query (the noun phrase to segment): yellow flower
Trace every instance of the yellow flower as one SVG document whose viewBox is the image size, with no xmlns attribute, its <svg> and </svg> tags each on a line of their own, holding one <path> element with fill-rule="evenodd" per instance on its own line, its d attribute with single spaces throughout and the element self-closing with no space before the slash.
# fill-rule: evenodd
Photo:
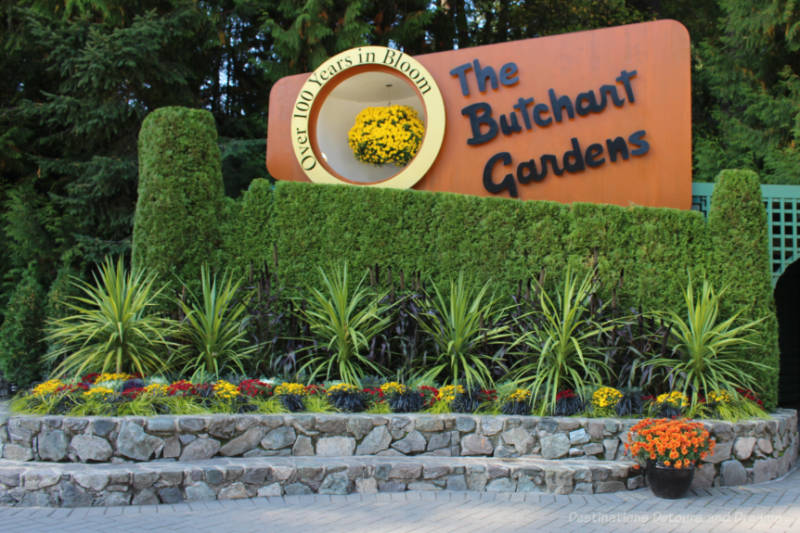
<svg viewBox="0 0 800 533">
<path fill-rule="evenodd" d="M 670 393 L 666 393 L 659 395 L 656 399 L 656 403 L 668 403 L 673 405 L 677 407 L 685 407 L 689 405 L 688 397 L 679 391 L 674 391 Z"/>
<path fill-rule="evenodd" d="M 164 384 L 155 383 L 150 384 L 144 387 L 144 392 L 155 395 L 163 395 L 167 394 L 168 386 Z"/>
<path fill-rule="evenodd" d="M 343 383 L 339 383 L 328 388 L 327 393 L 329 395 L 339 392 L 358 392 L 360 391 L 359 387 L 351 384 Z"/>
<path fill-rule="evenodd" d="M 220 380 L 215 383 L 213 389 L 214 393 L 217 397 L 228 400 L 232 399 L 240 394 L 240 393 L 237 387 L 231 383 L 224 380 Z"/>
<path fill-rule="evenodd" d="M 92 398 L 98 396 L 103 397 L 107 395 L 111 395 L 114 394 L 114 391 L 108 387 L 98 386 L 99 387 L 94 387 L 88 390 L 83 392 L 83 396 L 88 398 Z"/>
<path fill-rule="evenodd" d="M 462 385 L 447 385 L 439 388 L 439 401 L 450 402 L 454 400 L 457 394 L 462 394 L 466 391 Z"/>
<path fill-rule="evenodd" d="M 32 391 L 33 396 L 43 396 L 57 392 L 58 388 L 64 385 L 62 381 L 58 379 L 52 379 L 37 385 Z"/>
<path fill-rule="evenodd" d="M 526 389 L 516 389 L 509 397 L 509 401 L 521 402 L 528 401 L 531 396 L 530 390 Z"/>
<path fill-rule="evenodd" d="M 299 383 L 282 383 L 274 389 L 274 396 L 287 395 L 305 395 L 305 386 Z"/>
<path fill-rule="evenodd" d="M 616 405 L 623 395 L 619 390 L 611 387 L 600 387 L 592 396 L 592 405 L 596 408 L 602 409 L 616 406 Z"/>
<path fill-rule="evenodd" d="M 421 145 L 425 129 L 417 113 L 412 107 L 396 105 L 383 107 L 366 107 L 357 115 L 355 123 L 348 133 L 348 143 L 357 159 L 366 163 L 380 165 L 388 163 L 404 166 L 415 156 Z"/>
<path fill-rule="evenodd" d="M 102 373 L 94 380 L 94 384 L 114 381 L 124 381 L 132 378 L 132 375 L 125 373 Z"/>
<path fill-rule="evenodd" d="M 404 393 L 406 390 L 405 386 L 397 382 L 387 382 L 380 386 L 382 393 L 387 396 L 395 393 L 400 394 Z"/>
<path fill-rule="evenodd" d="M 732 398 L 729 392 L 724 390 L 718 391 L 711 391 L 708 395 L 708 400 L 711 402 L 728 404 L 732 402 Z"/>
</svg>

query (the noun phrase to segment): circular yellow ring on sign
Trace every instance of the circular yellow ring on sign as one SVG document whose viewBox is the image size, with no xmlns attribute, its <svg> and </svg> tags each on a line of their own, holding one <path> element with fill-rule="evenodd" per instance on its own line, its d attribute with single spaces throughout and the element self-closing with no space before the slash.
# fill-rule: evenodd
<svg viewBox="0 0 800 533">
<path fill-rule="evenodd" d="M 346 180 L 347 176 L 340 177 L 332 173 L 318 157 L 312 141 L 313 118 L 327 95 L 326 86 L 340 80 L 355 71 L 383 70 L 387 69 L 404 78 L 415 90 L 425 107 L 426 131 L 417 155 L 397 174 L 382 181 L 358 184 L 401 189 L 411 188 L 424 176 L 436 160 L 444 138 L 445 128 L 445 109 L 442 95 L 434 79 L 424 66 L 411 56 L 391 48 L 376 46 L 365 46 L 348 50 L 329 58 L 312 73 L 302 87 L 294 104 L 291 122 L 291 134 L 293 149 L 298 162 L 305 173 L 312 182 L 326 184 L 357 184 Z"/>
</svg>

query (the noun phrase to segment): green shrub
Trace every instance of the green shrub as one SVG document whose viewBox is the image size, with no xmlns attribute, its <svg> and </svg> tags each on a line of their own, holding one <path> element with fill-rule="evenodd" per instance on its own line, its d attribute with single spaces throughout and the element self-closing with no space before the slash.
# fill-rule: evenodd
<svg viewBox="0 0 800 533">
<path fill-rule="evenodd" d="M 248 261 L 258 264 L 277 259 L 277 278 L 288 287 L 301 287 L 313 282 L 314 269 L 332 258 L 345 259 L 356 270 L 380 266 L 380 283 L 386 283 L 390 269 L 395 282 L 402 271 L 407 279 L 429 277 L 440 284 L 460 270 L 479 283 L 492 279 L 492 288 L 505 296 L 514 293 L 520 284 L 545 269 L 547 286 L 557 285 L 567 264 L 583 271 L 596 263 L 606 298 L 615 290 L 621 305 L 652 304 L 657 307 L 679 308 L 688 264 L 703 269 L 708 249 L 707 230 L 700 212 L 588 204 L 564 204 L 424 192 L 286 182 L 279 182 L 260 210 L 248 207 L 257 219 L 243 213 L 242 227 L 263 227 L 264 211 L 271 210 L 271 233 L 263 232 L 262 243 L 248 242 Z"/>
<path fill-rule="evenodd" d="M 38 280 L 36 265 L 32 263 L 23 271 L 20 280 L 12 292 L 4 313 L 5 317 L 0 330 L 0 368 L 6 380 L 20 387 L 26 386 L 41 378 L 42 368 L 40 359 L 45 349 L 45 344 L 41 342 L 44 323 L 43 309 L 45 301 L 45 292 Z"/>
<path fill-rule="evenodd" d="M 272 205 L 273 185 L 266 179 L 255 179 L 232 209 L 236 210 L 224 232 L 225 257 L 226 265 L 239 272 L 260 274 L 273 267 L 276 258 L 273 249 L 274 238 L 272 232 Z"/>
<path fill-rule="evenodd" d="M 203 262 L 216 263 L 222 242 L 220 217 L 224 210 L 220 157 L 213 116 L 207 111 L 173 107 L 156 109 L 145 118 L 139 136 L 139 174 L 138 199 L 134 220 L 132 255 L 134 265 L 145 268 L 166 280 L 179 279 L 194 280 Z"/>
<path fill-rule="evenodd" d="M 758 386 L 757 391 L 768 409 L 774 408 L 777 402 L 779 353 L 778 342 L 778 330 L 770 272 L 766 211 L 764 207 L 758 177 L 754 172 L 743 170 L 724 170 L 718 175 L 714 189 L 708 221 L 709 244 L 708 263 L 708 277 L 717 286 L 729 287 L 721 304 L 721 314 L 726 317 L 741 310 L 740 320 L 747 322 L 767 317 L 754 339 L 761 348 L 753 354 L 753 361 L 766 365 L 770 370 L 763 369 L 754 370 L 752 375 Z"/>
</svg>

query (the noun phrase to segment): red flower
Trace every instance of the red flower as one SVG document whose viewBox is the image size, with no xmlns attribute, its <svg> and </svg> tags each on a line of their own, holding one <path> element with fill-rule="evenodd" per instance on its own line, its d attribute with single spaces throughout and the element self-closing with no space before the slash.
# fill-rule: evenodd
<svg viewBox="0 0 800 533">
<path fill-rule="evenodd" d="M 272 386 L 268 383 L 255 379 L 247 379 L 249 380 L 244 380 L 239 384 L 238 389 L 241 394 L 251 397 L 269 397 L 272 393 Z"/>
<path fill-rule="evenodd" d="M 305 389 L 306 395 L 325 395 L 326 391 L 323 387 L 319 385 L 312 384 L 306 386 Z"/>
<path fill-rule="evenodd" d="M 122 396 L 127 399 L 132 400 L 137 398 L 144 391 L 144 387 L 134 387 L 126 390 L 127 391 L 122 392 Z"/>
<path fill-rule="evenodd" d="M 736 388 L 737 392 L 745 398 L 752 401 L 756 403 L 763 408 L 763 402 L 754 391 L 748 389 Z"/>
<path fill-rule="evenodd" d="M 431 407 L 439 398 L 439 390 L 431 386 L 422 385 L 417 388 L 420 394 L 424 401 L 424 405 L 427 407 Z"/>
<path fill-rule="evenodd" d="M 100 374 L 95 372 L 92 372 L 82 377 L 81 382 L 83 383 L 94 384 L 95 380 L 100 376 Z"/>
<path fill-rule="evenodd" d="M 366 393 L 370 394 L 373 398 L 377 396 L 378 397 L 378 401 L 382 401 L 384 397 L 384 393 L 380 387 L 375 387 L 377 388 L 365 388 L 362 390 Z"/>
<path fill-rule="evenodd" d="M 180 380 L 173 383 L 167 388 L 167 396 L 191 396 L 197 394 L 197 388 L 190 382 L 186 380 Z"/>
<path fill-rule="evenodd" d="M 556 399 L 557 401 L 563 399 L 576 397 L 576 396 L 575 392 L 571 389 L 564 389 L 566 390 L 559 391 L 557 394 Z"/>
<path fill-rule="evenodd" d="M 69 393 L 81 391 L 85 391 L 89 389 L 89 384 L 82 382 L 83 383 L 63 385 L 57 388 L 56 392 L 63 393 Z"/>
</svg>

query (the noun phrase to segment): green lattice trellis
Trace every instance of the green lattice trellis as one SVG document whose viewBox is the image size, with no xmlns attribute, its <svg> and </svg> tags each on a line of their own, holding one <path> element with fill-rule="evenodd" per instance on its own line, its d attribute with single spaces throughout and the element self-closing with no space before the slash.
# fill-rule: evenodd
<svg viewBox="0 0 800 533">
<path fill-rule="evenodd" d="M 800 239 L 798 217 L 800 210 L 800 186 L 780 185 L 760 185 L 769 223 L 769 245 L 770 249 L 772 281 L 774 286 L 782 273 L 795 259 L 800 258 Z M 692 209 L 700 211 L 707 217 L 714 183 L 692 183 Z"/>
</svg>

